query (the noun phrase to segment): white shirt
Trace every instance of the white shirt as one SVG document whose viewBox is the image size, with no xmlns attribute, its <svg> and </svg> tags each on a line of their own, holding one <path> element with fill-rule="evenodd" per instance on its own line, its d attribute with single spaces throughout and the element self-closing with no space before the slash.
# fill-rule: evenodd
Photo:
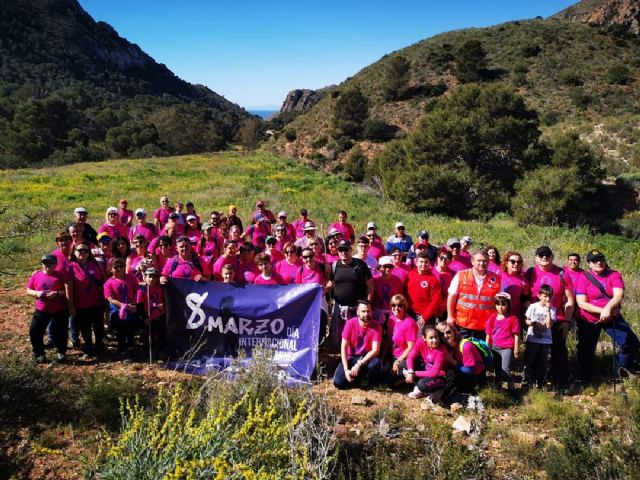
<svg viewBox="0 0 640 480">
<path fill-rule="evenodd" d="M 459 271 L 453 278 L 448 290 L 448 293 L 453 295 L 458 293 L 460 279 L 459 278 Z M 484 275 L 480 276 L 472 269 L 473 276 L 476 282 L 478 293 L 481 291 L 482 285 L 486 276 L 491 272 L 487 271 Z"/>
</svg>

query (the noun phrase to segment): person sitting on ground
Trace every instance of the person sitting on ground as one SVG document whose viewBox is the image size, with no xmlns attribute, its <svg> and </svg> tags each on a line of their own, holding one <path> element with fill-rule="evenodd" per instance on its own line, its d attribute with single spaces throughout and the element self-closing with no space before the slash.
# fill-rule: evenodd
<svg viewBox="0 0 640 480">
<path fill-rule="evenodd" d="M 471 339 L 462 339 L 455 326 L 447 323 L 443 331 L 443 337 L 449 352 L 448 361 L 454 368 L 454 376 L 453 385 L 462 393 L 473 393 L 478 385 L 483 385 L 486 381 L 486 366 L 482 355 Z"/>
<path fill-rule="evenodd" d="M 493 353 L 495 368 L 495 376 L 496 388 L 501 389 L 503 380 L 508 383 L 508 390 L 512 397 L 515 393 L 515 387 L 513 379 L 510 373 L 513 361 L 519 357 L 520 340 L 520 322 L 517 316 L 511 314 L 511 297 L 508 293 L 500 292 L 495 297 L 495 306 L 496 312 L 488 318 L 485 329 L 487 336 L 486 340 Z"/>
<path fill-rule="evenodd" d="M 413 391 L 408 394 L 409 398 L 417 399 L 429 396 L 434 403 L 439 402 L 446 386 L 446 367 L 447 349 L 440 343 L 440 334 L 433 325 L 427 325 L 411 350 L 407 359 L 407 367 L 404 371 L 406 382 L 415 385 Z"/>
<path fill-rule="evenodd" d="M 371 304 L 366 300 L 358 300 L 357 305 L 357 316 L 348 320 L 342 332 L 341 349 L 341 361 L 334 374 L 334 384 L 337 389 L 344 389 L 365 385 L 375 382 L 381 367 L 379 355 L 382 338 L 382 326 L 373 320 Z"/>
</svg>

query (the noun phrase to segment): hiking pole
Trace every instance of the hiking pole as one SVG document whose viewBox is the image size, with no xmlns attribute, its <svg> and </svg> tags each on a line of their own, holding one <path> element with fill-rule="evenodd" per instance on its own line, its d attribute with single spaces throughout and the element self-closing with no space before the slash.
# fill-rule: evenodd
<svg viewBox="0 0 640 480">
<path fill-rule="evenodd" d="M 616 352 L 615 329 L 615 317 L 612 321 L 612 334 L 611 338 L 612 340 L 613 358 L 612 362 L 613 372 L 613 392 L 616 396 L 617 382 L 617 367 Z"/>
<path fill-rule="evenodd" d="M 153 322 L 151 316 L 150 290 L 150 286 L 147 284 L 147 290 L 146 294 L 147 298 L 147 312 L 149 324 L 148 334 L 149 356 L 149 364 L 153 364 L 152 351 L 152 326 Z"/>
</svg>

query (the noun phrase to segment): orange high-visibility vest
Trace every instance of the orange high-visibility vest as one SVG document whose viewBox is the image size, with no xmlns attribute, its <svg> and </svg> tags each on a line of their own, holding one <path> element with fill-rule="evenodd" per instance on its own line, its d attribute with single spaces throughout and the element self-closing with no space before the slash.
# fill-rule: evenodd
<svg viewBox="0 0 640 480">
<path fill-rule="evenodd" d="M 488 271 L 483 281 L 482 286 L 479 293 L 472 269 L 458 272 L 459 280 L 458 294 L 455 313 L 455 321 L 458 326 L 475 330 L 484 330 L 487 319 L 495 309 L 494 302 L 496 293 L 499 293 L 501 286 L 501 279 L 500 275 Z"/>
</svg>

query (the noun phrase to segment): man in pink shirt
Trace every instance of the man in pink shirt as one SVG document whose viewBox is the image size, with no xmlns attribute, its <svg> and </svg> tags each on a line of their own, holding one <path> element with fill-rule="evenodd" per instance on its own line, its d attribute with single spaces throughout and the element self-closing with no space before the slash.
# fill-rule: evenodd
<svg viewBox="0 0 640 480">
<path fill-rule="evenodd" d="M 359 300 L 357 306 L 357 316 L 348 320 L 342 332 L 341 351 L 341 361 L 334 375 L 334 386 L 339 389 L 345 389 L 368 384 L 370 380 L 374 380 L 381 367 L 379 355 L 382 338 L 382 326 L 373 320 L 373 314 L 371 304 L 366 300 Z"/>
<path fill-rule="evenodd" d="M 570 253 L 567 258 L 567 263 L 563 269 L 564 273 L 570 277 L 572 281 L 574 289 L 574 293 L 580 278 L 583 275 L 584 271 L 580 266 L 581 259 L 579 253 Z M 574 314 L 575 317 L 575 311 Z"/>
<path fill-rule="evenodd" d="M 160 278 L 160 283 L 166 285 L 168 278 L 190 279 L 196 281 L 200 281 L 207 280 L 209 276 L 207 265 L 204 259 L 196 255 L 191 246 L 189 239 L 184 236 L 180 236 L 176 242 L 176 247 L 178 254 L 174 257 L 166 262 Z"/>
<path fill-rule="evenodd" d="M 136 224 L 132 226 L 129 230 L 129 239 L 132 240 L 138 235 L 142 235 L 146 238 L 147 244 L 150 244 L 152 240 L 158 236 L 158 231 L 155 225 L 151 223 L 147 222 L 147 215 L 145 210 L 139 207 L 135 212 Z"/>
<path fill-rule="evenodd" d="M 252 217 L 255 222 L 258 222 L 258 215 L 261 215 L 266 221 L 267 235 L 271 235 L 271 224 L 276 224 L 276 219 L 272 211 L 267 209 L 263 200 L 256 200 L 256 210 L 253 212 Z"/>
<path fill-rule="evenodd" d="M 310 221 L 308 217 L 308 213 L 307 209 L 300 209 L 300 217 L 291 224 L 294 226 L 296 237 L 296 239 L 301 239 L 304 235 L 304 229 L 305 223 Z"/>
<path fill-rule="evenodd" d="M 133 211 L 127 208 L 128 206 L 128 201 L 125 199 L 120 199 L 119 203 L 118 212 L 119 221 L 127 228 L 131 227 L 132 222 L 133 218 Z"/>
<path fill-rule="evenodd" d="M 384 256 L 380 258 L 380 276 L 373 277 L 374 289 L 373 303 L 376 314 L 376 318 L 383 322 L 387 319 L 390 312 L 390 301 L 393 296 L 397 294 L 404 294 L 405 285 L 399 278 L 392 275 L 394 269 L 393 260 L 390 256 Z"/>
<path fill-rule="evenodd" d="M 367 225 L 367 232 L 366 236 L 368 237 L 370 242 L 369 249 L 369 254 L 377 260 L 382 257 L 386 255 L 386 250 L 385 246 L 382 242 L 381 237 L 377 233 L 377 225 L 373 222 L 369 222 Z"/>
<path fill-rule="evenodd" d="M 237 255 L 237 242 L 231 240 L 227 240 L 224 245 L 223 253 L 215 262 L 212 269 L 213 279 L 217 281 L 223 281 L 222 272 L 222 267 L 227 264 L 232 265 L 237 282 L 243 282 L 244 280 L 240 267 Z"/>
<path fill-rule="evenodd" d="M 161 207 L 155 210 L 153 214 L 154 221 L 155 225 L 158 230 L 162 229 L 166 224 L 170 214 L 174 211 L 171 207 L 167 195 L 160 198 Z"/>
<path fill-rule="evenodd" d="M 329 229 L 335 228 L 337 230 L 342 234 L 343 238 L 351 242 L 355 242 L 355 230 L 351 224 L 347 223 L 348 214 L 343 210 L 338 213 L 338 222 L 334 223 L 330 225 Z"/>
</svg>

